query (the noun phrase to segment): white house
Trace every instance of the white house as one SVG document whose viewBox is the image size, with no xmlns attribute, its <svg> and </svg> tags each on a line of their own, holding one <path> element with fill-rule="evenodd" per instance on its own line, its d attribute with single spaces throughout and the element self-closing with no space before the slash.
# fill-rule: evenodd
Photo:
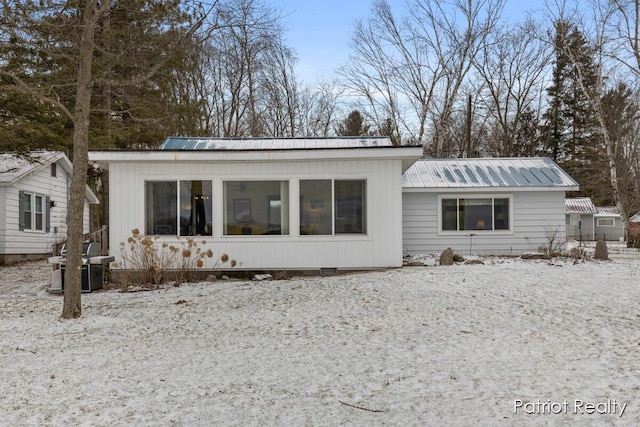
<svg viewBox="0 0 640 427">
<path fill-rule="evenodd" d="M 147 235 L 158 235 L 160 242 L 173 245 L 193 235 L 216 254 L 226 253 L 237 261 L 239 270 L 276 270 L 361 269 L 402 266 L 402 174 L 422 153 L 422 147 L 394 147 L 387 137 L 342 138 L 281 139 L 275 138 L 231 139 L 209 138 L 168 138 L 157 151 L 94 151 L 89 153 L 90 160 L 109 171 L 110 192 L 109 197 L 109 234 L 111 253 L 120 261 L 119 242 L 125 242 L 135 228 Z"/>
<path fill-rule="evenodd" d="M 0 238 L 0 265 L 28 259 L 41 258 L 51 254 L 55 244 L 66 240 L 67 226 L 67 211 L 72 164 L 64 153 L 51 151 L 35 151 L 23 156 L 12 153 L 0 153 Z M 99 203 L 97 197 L 87 188 L 85 194 L 84 233 L 89 232 L 89 204 Z"/>
<path fill-rule="evenodd" d="M 578 184 L 549 158 L 472 158 L 466 159 L 421 159 L 408 169 L 403 176 L 403 247 L 408 254 L 425 253 L 436 253 L 450 247 L 459 254 L 518 254 L 535 251 L 542 247 L 558 250 L 562 248 L 566 240 L 565 231 L 565 192 L 578 190 Z"/>
<path fill-rule="evenodd" d="M 594 231 L 594 240 L 619 241 L 623 241 L 625 236 L 624 229 L 624 224 L 619 210 L 617 207 L 606 206 L 608 207 L 596 207 L 597 211 L 594 215 L 594 220 L 595 224 Z"/>
</svg>

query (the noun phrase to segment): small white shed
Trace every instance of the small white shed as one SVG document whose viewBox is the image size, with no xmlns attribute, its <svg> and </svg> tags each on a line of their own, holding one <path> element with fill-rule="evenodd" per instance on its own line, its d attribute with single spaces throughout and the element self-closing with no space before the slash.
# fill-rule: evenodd
<svg viewBox="0 0 640 427">
<path fill-rule="evenodd" d="M 565 207 L 567 230 L 567 240 L 571 241 L 575 240 L 580 241 L 589 241 L 594 240 L 595 232 L 595 224 L 594 215 L 598 212 L 590 197 L 577 197 L 575 198 L 566 198 L 565 203 Z"/>
<path fill-rule="evenodd" d="M 136 227 L 144 235 L 160 236 L 158 241 L 172 245 L 194 236 L 215 254 L 227 253 L 238 262 L 238 270 L 273 270 L 364 269 L 402 266 L 402 174 L 422 153 L 422 147 L 394 147 L 387 137 L 321 138 L 259 138 L 237 139 L 175 137 L 166 139 L 158 151 L 94 151 L 89 153 L 90 160 L 109 171 L 110 194 L 109 231 L 111 253 L 120 261 L 119 244 L 126 241 Z"/>
<path fill-rule="evenodd" d="M 12 153 L 0 153 L 0 265 L 31 259 L 42 258 L 52 253 L 54 245 L 66 240 L 67 226 L 67 211 L 72 164 L 64 153 L 52 151 L 34 151 L 24 155 Z M 84 232 L 89 232 L 89 204 L 98 204 L 98 198 L 87 188 L 85 193 Z"/>
<path fill-rule="evenodd" d="M 565 192 L 578 190 L 578 184 L 549 158 L 479 158 L 475 159 L 420 159 L 403 175 L 403 247 L 408 254 L 437 253 L 449 247 L 459 254 L 493 254 L 514 255 L 537 250 L 542 247 L 558 250 L 565 245 Z"/>
</svg>

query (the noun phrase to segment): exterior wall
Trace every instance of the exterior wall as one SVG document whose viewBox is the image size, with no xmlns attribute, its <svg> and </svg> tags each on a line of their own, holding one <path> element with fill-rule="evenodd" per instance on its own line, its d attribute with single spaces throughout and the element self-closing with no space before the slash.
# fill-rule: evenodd
<svg viewBox="0 0 640 427">
<path fill-rule="evenodd" d="M 568 240 L 585 241 L 591 241 L 594 237 L 594 219 L 592 214 L 566 214 L 567 222 L 567 236 Z"/>
<path fill-rule="evenodd" d="M 614 226 L 597 226 L 597 216 L 594 220 L 595 225 L 594 228 L 595 236 L 595 240 L 619 241 L 620 238 L 624 238 L 624 226 L 622 221 L 620 217 L 614 218 L 610 218 L 614 220 Z"/>
<path fill-rule="evenodd" d="M 1 193 L 4 204 L 4 210 L 0 217 L 0 231 L 0 264 L 7 264 L 12 262 L 30 259 L 41 258 L 52 253 L 54 244 L 66 240 L 67 224 L 66 218 L 68 202 L 67 190 L 69 177 L 64 169 L 58 163 L 56 177 L 51 177 L 51 170 L 49 166 L 40 169 L 19 181 L 15 185 L 0 188 Z M 50 208 L 50 231 L 19 231 L 19 194 L 20 190 L 49 197 L 56 205 Z M 88 232 L 89 226 L 89 204 L 85 199 L 84 233 Z"/>
<path fill-rule="evenodd" d="M 555 234 L 555 241 L 563 245 L 565 241 L 565 214 L 564 201 L 565 195 L 563 191 L 509 192 L 492 192 L 496 197 L 512 195 L 512 227 L 510 232 L 474 231 L 475 236 L 462 232 L 458 235 L 439 233 L 438 218 L 438 195 L 467 195 L 480 196 L 485 193 L 460 192 L 456 193 L 405 192 L 403 194 L 403 245 L 405 253 L 416 254 L 439 253 L 449 247 L 461 255 L 474 254 L 516 255 L 521 253 L 537 251 L 541 247 L 548 247 L 551 235 Z"/>
<path fill-rule="evenodd" d="M 145 180 L 211 180 L 213 188 L 213 236 L 197 237 L 206 243 L 199 248 L 214 251 L 214 260 L 224 252 L 238 262 L 238 269 L 254 270 L 335 268 L 354 269 L 393 267 L 402 266 L 402 205 L 401 186 L 402 168 L 400 160 L 342 160 L 322 161 L 311 160 L 307 161 L 239 162 L 215 162 L 203 163 L 183 162 L 109 163 L 110 189 L 110 214 L 109 234 L 111 254 L 121 261 L 120 242 L 125 242 L 135 227 L 144 232 L 145 218 Z M 329 236 L 299 235 L 299 183 L 301 179 L 367 179 L 367 235 L 343 234 Z M 289 182 L 289 235 L 281 235 L 223 236 L 223 182 L 236 180 L 285 180 Z M 186 239 L 163 235 L 158 241 L 173 244 Z M 204 268 L 213 266 L 210 259 Z"/>
</svg>

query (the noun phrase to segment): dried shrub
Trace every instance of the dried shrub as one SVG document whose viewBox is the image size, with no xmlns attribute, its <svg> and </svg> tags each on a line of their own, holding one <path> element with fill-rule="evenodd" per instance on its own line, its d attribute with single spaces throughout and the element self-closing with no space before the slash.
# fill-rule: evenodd
<svg viewBox="0 0 640 427">
<path fill-rule="evenodd" d="M 192 280 L 196 271 L 206 266 L 205 260 L 213 258 L 215 253 L 210 249 L 203 250 L 199 245 L 207 244 L 204 240 L 199 242 L 192 238 L 183 239 L 177 237 L 178 241 L 177 246 L 166 242 L 158 242 L 159 236 L 148 236 L 141 233 L 136 227 L 126 242 L 120 242 L 120 248 L 121 260 L 116 267 L 134 271 L 129 280 L 125 279 L 122 284 L 125 289 L 130 286 L 132 281 L 139 285 L 156 286 L 168 281 L 169 272 L 173 273 L 175 280 L 179 283 Z M 229 260 L 228 254 L 222 254 L 213 264 L 212 270 L 219 269 L 228 262 L 232 268 L 236 266 L 235 260 Z"/>
</svg>

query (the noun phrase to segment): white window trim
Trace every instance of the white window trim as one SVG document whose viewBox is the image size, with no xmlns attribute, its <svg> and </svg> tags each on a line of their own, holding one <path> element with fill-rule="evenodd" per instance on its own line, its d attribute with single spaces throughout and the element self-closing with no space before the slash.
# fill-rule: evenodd
<svg viewBox="0 0 640 427">
<path fill-rule="evenodd" d="M 596 218 L 596 225 L 599 227 L 615 227 L 615 218 Z M 609 221 L 609 220 L 613 222 L 610 224 L 602 224 L 601 221 Z"/>
<path fill-rule="evenodd" d="M 32 228 L 26 228 L 26 224 L 22 231 L 30 233 L 46 233 L 47 222 L 46 215 L 47 215 L 46 211 L 47 207 L 45 206 L 46 200 L 46 196 L 42 194 L 34 192 L 24 191 L 23 195 L 29 195 L 31 199 L 31 222 Z M 41 207 L 42 211 L 40 213 L 42 216 L 42 229 L 35 228 L 36 220 L 36 212 L 35 208 L 36 204 L 36 197 L 41 197 Z M 20 213 L 20 215 L 23 215 L 25 211 L 23 209 Z"/>
<path fill-rule="evenodd" d="M 514 234 L 514 218 L 513 213 L 514 209 L 513 202 L 513 194 L 487 193 L 453 193 L 449 194 L 439 194 L 437 197 L 437 204 L 436 208 L 437 212 L 437 219 L 438 235 L 462 236 L 477 235 L 510 235 Z M 442 230 L 442 200 L 449 199 L 509 199 L 509 230 Z"/>
</svg>

